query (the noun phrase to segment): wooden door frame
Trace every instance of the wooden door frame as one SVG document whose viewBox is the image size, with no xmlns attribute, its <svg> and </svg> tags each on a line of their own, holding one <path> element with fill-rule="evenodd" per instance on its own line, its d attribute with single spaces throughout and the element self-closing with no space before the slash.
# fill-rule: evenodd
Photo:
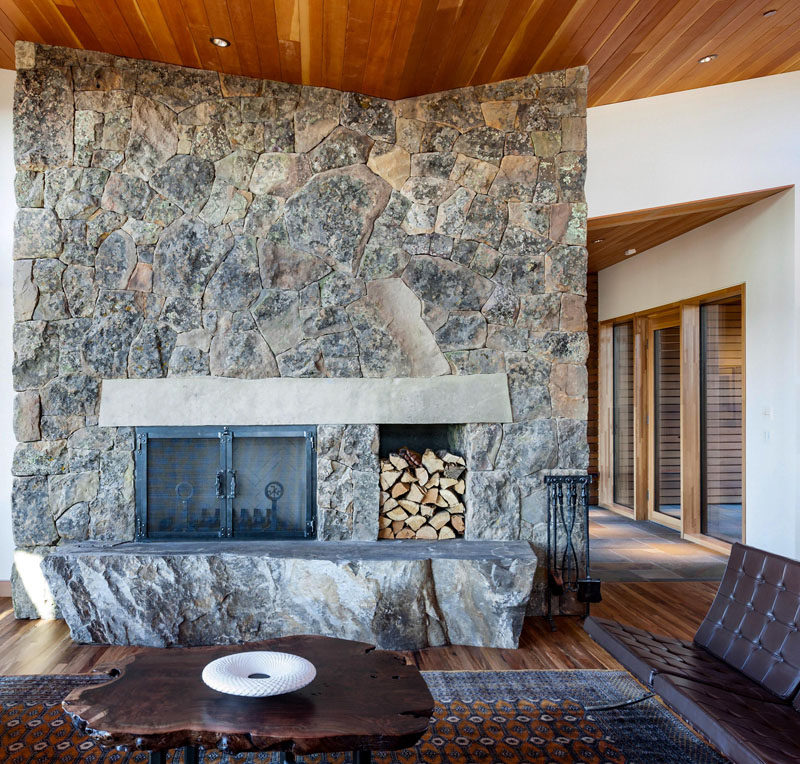
<svg viewBox="0 0 800 764">
<path fill-rule="evenodd" d="M 614 499 L 614 413 L 613 409 L 614 393 L 613 329 L 616 325 L 632 322 L 628 317 L 612 322 L 601 322 L 599 326 L 598 339 L 598 462 L 599 477 L 598 505 L 630 519 L 640 519 L 637 515 L 637 484 L 636 465 L 638 464 L 636 450 L 636 372 L 639 365 L 637 361 L 636 326 L 634 322 L 634 508 L 616 503 Z"/>
<path fill-rule="evenodd" d="M 700 474 L 701 443 L 700 438 L 700 305 L 739 295 L 742 305 L 742 541 L 746 538 L 746 289 L 744 283 L 671 303 L 658 308 L 625 315 L 599 322 L 598 343 L 598 409 L 599 505 L 635 520 L 650 520 L 650 510 L 654 500 L 654 464 L 653 435 L 654 423 L 650 414 L 653 410 L 652 351 L 652 326 L 679 324 L 681 343 L 681 521 L 669 526 L 677 528 L 686 539 L 721 552 L 729 552 L 731 547 L 728 543 L 701 533 L 702 488 Z M 613 325 L 631 321 L 634 328 L 634 489 L 635 498 L 633 509 L 613 503 Z"/>
<path fill-rule="evenodd" d="M 655 359 L 654 354 L 655 344 L 654 340 L 655 332 L 661 329 L 677 327 L 680 335 L 680 351 L 682 356 L 683 344 L 681 325 L 681 310 L 672 308 L 651 314 L 647 321 L 647 367 L 649 371 L 646 377 L 647 391 L 646 395 L 647 405 L 647 435 L 648 447 L 647 520 L 681 531 L 684 514 L 682 488 L 681 483 L 681 518 L 675 518 L 657 511 L 655 507 L 656 492 L 655 487 L 655 456 L 656 452 L 655 439 Z M 684 475 L 683 454 L 681 449 L 681 482 Z M 681 387 L 683 378 L 683 372 L 681 367 Z M 679 403 L 683 412 L 683 400 Z"/>
</svg>

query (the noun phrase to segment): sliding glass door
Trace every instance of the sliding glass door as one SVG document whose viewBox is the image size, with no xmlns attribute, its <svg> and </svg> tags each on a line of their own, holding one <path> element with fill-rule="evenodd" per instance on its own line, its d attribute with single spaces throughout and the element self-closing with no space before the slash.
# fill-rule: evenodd
<svg viewBox="0 0 800 764">
<path fill-rule="evenodd" d="M 680 324 L 665 325 L 660 322 L 654 326 L 651 334 L 652 354 L 652 438 L 653 460 L 652 481 L 653 487 L 650 508 L 650 520 L 679 528 L 681 517 L 681 438 L 680 423 L 681 411 Z"/>
<path fill-rule="evenodd" d="M 701 416 L 701 533 L 730 543 L 742 540 L 743 464 L 743 354 L 742 299 L 738 295 L 730 299 L 704 304 L 700 306 Z"/>
<path fill-rule="evenodd" d="M 633 509 L 634 505 L 634 339 L 632 322 L 626 322 L 613 326 L 613 500 L 615 504 Z"/>
<path fill-rule="evenodd" d="M 720 551 L 745 538 L 744 474 L 745 464 L 745 359 L 744 286 L 739 286 L 681 301 L 649 311 L 600 323 L 598 338 L 598 440 L 600 475 L 599 505 L 640 521 L 649 520 L 680 532 L 683 537 Z"/>
</svg>

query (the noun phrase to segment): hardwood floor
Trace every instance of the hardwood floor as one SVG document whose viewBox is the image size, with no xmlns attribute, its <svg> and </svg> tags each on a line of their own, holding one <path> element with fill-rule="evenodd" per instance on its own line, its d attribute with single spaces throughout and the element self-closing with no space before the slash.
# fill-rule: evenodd
<svg viewBox="0 0 800 764">
<path fill-rule="evenodd" d="M 551 632 L 544 618 L 532 618 L 526 620 L 519 649 L 495 649 L 458 646 L 425 649 L 408 654 L 422 670 L 498 670 L 521 669 L 619 669 L 619 665 L 586 635 L 578 618 L 556 618 L 557 631 Z M 0 600 L 0 675 L 88 673 L 98 663 L 112 663 L 136 648 L 75 645 L 62 621 L 18 621 L 14 619 L 10 599 L 4 598 Z M 593 607 L 593 615 L 611 618 L 659 633 L 690 639 L 708 608 L 718 585 L 710 582 L 660 582 L 656 583 L 607 583 L 603 585 L 603 602 Z"/>
</svg>

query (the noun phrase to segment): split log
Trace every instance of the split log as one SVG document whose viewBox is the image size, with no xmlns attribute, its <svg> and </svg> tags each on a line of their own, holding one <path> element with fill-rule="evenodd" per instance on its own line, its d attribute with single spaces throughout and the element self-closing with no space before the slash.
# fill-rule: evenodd
<svg viewBox="0 0 800 764">
<path fill-rule="evenodd" d="M 415 515 L 406 519 L 405 524 L 415 532 L 421 528 L 422 526 L 426 524 L 426 520 L 423 516 L 419 515 Z"/>
<path fill-rule="evenodd" d="M 390 494 L 392 498 L 397 498 L 403 495 L 407 492 L 409 488 L 408 484 L 401 482 L 397 482 L 392 488 Z"/>
<path fill-rule="evenodd" d="M 389 458 L 390 463 L 394 466 L 395 469 L 401 471 L 407 469 L 409 465 L 407 461 L 403 458 L 401 456 L 392 454 Z"/>
</svg>

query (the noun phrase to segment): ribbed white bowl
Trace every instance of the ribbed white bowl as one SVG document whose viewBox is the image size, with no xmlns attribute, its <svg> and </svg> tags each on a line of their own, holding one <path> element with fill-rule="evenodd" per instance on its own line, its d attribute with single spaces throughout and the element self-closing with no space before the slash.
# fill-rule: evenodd
<svg viewBox="0 0 800 764">
<path fill-rule="evenodd" d="M 316 677 L 316 670 L 313 664 L 299 656 L 281 652 L 253 651 L 232 654 L 216 659 L 204 667 L 201 679 L 211 688 L 222 693 L 250 697 L 264 697 L 288 693 L 308 685 Z M 251 678 L 251 674 L 264 674 L 269 678 Z"/>
</svg>

